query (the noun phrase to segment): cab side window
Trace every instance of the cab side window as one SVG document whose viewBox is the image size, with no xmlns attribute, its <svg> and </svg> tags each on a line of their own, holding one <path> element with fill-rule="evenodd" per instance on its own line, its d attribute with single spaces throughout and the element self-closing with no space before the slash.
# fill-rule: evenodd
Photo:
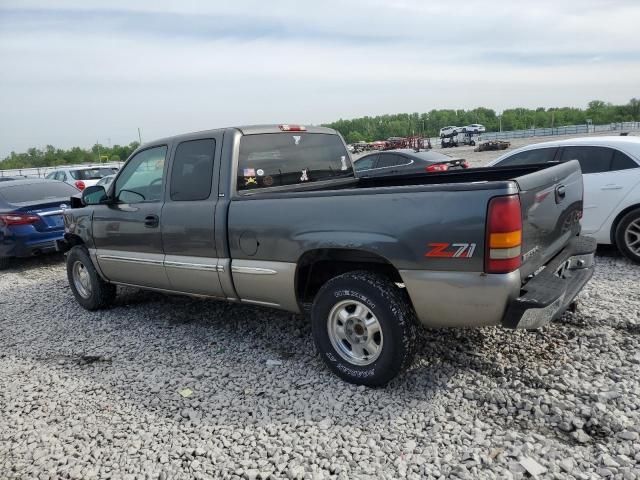
<svg viewBox="0 0 640 480">
<path fill-rule="evenodd" d="M 561 161 L 564 162 L 574 159 L 578 160 L 583 174 L 599 173 L 610 171 L 614 151 L 608 147 L 585 146 L 565 147 L 562 152 Z"/>
<path fill-rule="evenodd" d="M 122 203 L 136 203 L 156 201 L 160 201 L 162 197 L 162 189 L 164 181 L 164 166 L 167 149 L 166 145 L 147 149 L 138 153 L 124 166 L 122 171 L 117 179 L 114 191 L 118 201 Z"/>
<path fill-rule="evenodd" d="M 374 155 L 370 155 L 362 158 L 358 160 L 354 163 L 355 169 L 357 171 L 361 171 L 370 169 L 374 168 L 375 162 L 379 155 L 375 154 Z"/>
<path fill-rule="evenodd" d="M 211 194 L 215 147 L 216 144 L 214 138 L 181 142 L 176 149 L 172 169 L 170 185 L 170 198 L 174 201 L 195 201 L 208 199 Z"/>
</svg>

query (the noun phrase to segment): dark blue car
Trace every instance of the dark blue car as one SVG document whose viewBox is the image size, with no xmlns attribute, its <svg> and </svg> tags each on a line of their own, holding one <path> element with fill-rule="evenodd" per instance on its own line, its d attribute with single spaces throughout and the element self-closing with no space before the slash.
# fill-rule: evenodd
<svg viewBox="0 0 640 480">
<path fill-rule="evenodd" d="M 25 179 L 0 182 L 0 270 L 8 265 L 12 257 L 27 257 L 56 250 L 56 241 L 62 238 L 64 231 L 64 225 L 62 212 L 69 206 L 70 197 L 78 193 L 76 188 L 61 181 L 37 179 Z"/>
</svg>

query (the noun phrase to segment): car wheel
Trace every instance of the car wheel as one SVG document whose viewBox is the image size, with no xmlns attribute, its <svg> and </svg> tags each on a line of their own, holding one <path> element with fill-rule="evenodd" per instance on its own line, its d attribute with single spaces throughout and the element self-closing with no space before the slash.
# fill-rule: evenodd
<svg viewBox="0 0 640 480">
<path fill-rule="evenodd" d="M 0 270 L 3 270 L 8 268 L 11 264 L 11 258 L 9 257 L 0 257 Z"/>
<path fill-rule="evenodd" d="M 617 226 L 615 234 L 616 247 L 628 258 L 633 262 L 640 263 L 640 209 L 636 209 L 626 214 L 620 221 Z"/>
<path fill-rule="evenodd" d="M 79 304 L 88 310 L 95 310 L 104 308 L 112 304 L 116 296 L 116 286 L 105 281 L 101 278 L 96 270 L 86 249 L 82 246 L 75 246 L 68 252 L 66 264 L 69 284 L 74 295 Z"/>
<path fill-rule="evenodd" d="M 312 306 L 312 328 L 315 344 L 323 360 L 332 371 L 347 382 L 374 387 L 385 385 L 410 365 L 414 357 L 417 332 L 417 322 L 407 294 L 384 276 L 362 271 L 356 271 L 343 274 L 328 281 L 319 291 Z"/>
</svg>

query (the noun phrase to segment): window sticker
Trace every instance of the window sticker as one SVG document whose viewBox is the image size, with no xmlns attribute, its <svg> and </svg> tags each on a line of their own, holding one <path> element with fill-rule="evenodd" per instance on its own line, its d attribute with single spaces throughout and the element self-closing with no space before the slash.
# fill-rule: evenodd
<svg viewBox="0 0 640 480">
<path fill-rule="evenodd" d="M 244 177 L 255 177 L 256 175 L 255 169 L 253 168 L 246 168 L 242 171 L 244 172 Z"/>
<path fill-rule="evenodd" d="M 255 177 L 245 177 L 245 186 L 253 185 L 257 185 L 257 182 Z"/>
<path fill-rule="evenodd" d="M 263 184 L 266 186 L 272 186 L 274 182 L 273 177 L 268 175 L 263 178 Z"/>
<path fill-rule="evenodd" d="M 348 170 L 348 166 L 346 162 L 346 158 L 345 156 L 341 156 L 341 170 L 343 171 Z"/>
<path fill-rule="evenodd" d="M 295 145 L 299 145 L 299 144 L 301 140 L 301 136 L 293 136 L 294 142 Z"/>
<path fill-rule="evenodd" d="M 301 173 L 300 181 L 302 182 L 309 181 L 308 170 L 309 169 L 303 169 Z"/>
<path fill-rule="evenodd" d="M 264 174 L 264 170 L 262 169 L 257 169 L 257 171 L 256 172 L 258 176 L 263 176 Z"/>
</svg>

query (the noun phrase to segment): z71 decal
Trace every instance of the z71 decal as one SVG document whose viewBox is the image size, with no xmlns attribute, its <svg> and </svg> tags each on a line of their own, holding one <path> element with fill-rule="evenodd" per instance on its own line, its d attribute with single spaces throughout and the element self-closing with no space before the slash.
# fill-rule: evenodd
<svg viewBox="0 0 640 480">
<path fill-rule="evenodd" d="M 476 248 L 476 243 L 428 243 L 429 250 L 425 253 L 425 257 L 438 258 L 471 258 L 473 255 Z"/>
</svg>

